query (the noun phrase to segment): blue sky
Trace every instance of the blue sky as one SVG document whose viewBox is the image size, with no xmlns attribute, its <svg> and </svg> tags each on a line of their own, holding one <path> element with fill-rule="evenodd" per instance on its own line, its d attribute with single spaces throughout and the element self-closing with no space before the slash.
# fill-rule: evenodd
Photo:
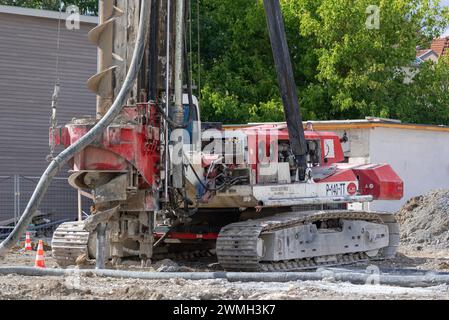
<svg viewBox="0 0 449 320">
<path fill-rule="evenodd" d="M 446 6 L 449 6 L 449 0 L 441 0 L 441 3 Z M 447 34 L 449 37 L 449 27 L 446 32 L 446 36 Z"/>
</svg>

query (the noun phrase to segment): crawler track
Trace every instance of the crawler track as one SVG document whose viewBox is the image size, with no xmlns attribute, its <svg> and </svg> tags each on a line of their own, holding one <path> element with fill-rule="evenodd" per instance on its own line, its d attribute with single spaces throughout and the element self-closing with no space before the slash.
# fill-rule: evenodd
<svg viewBox="0 0 449 320">
<path fill-rule="evenodd" d="M 60 225 L 56 230 L 53 236 L 52 243 L 52 254 L 58 265 L 62 267 L 67 267 L 72 265 L 76 265 L 77 259 L 81 257 L 88 259 L 88 245 L 90 233 L 84 230 L 84 222 L 68 222 Z"/>
<path fill-rule="evenodd" d="M 228 271 L 263 272 L 280 271 L 296 271 L 314 269 L 319 267 L 336 266 L 355 263 L 355 262 L 368 260 L 370 256 L 365 252 L 356 252 L 348 254 L 336 254 L 332 256 L 319 256 L 311 258 L 290 260 L 273 262 L 262 262 L 258 252 L 257 247 L 259 238 L 263 233 L 312 223 L 334 219 L 361 220 L 388 225 L 390 233 L 390 245 L 382 250 L 375 259 L 383 259 L 393 257 L 397 250 L 399 243 L 399 238 L 394 231 L 399 230 L 394 215 L 387 214 L 351 211 L 321 211 L 314 213 L 297 213 L 291 212 L 257 220 L 240 222 L 229 225 L 223 228 L 217 241 L 217 254 L 220 265 Z"/>
<path fill-rule="evenodd" d="M 223 228 L 217 241 L 216 253 L 220 264 L 225 270 L 234 271 L 261 272 L 276 272 L 309 270 L 324 267 L 346 265 L 362 261 L 393 258 L 397 251 L 399 244 L 399 228 L 393 214 L 343 211 L 321 211 L 314 213 L 295 213 L 291 212 L 257 220 L 234 223 Z M 259 237 L 263 233 L 331 219 L 363 220 L 387 225 L 389 229 L 389 246 L 385 248 L 375 257 L 369 257 L 366 252 L 356 252 L 348 254 L 338 254 L 331 256 L 320 256 L 304 259 L 300 259 L 272 262 L 261 261 L 257 251 L 257 245 Z M 77 222 L 63 223 L 55 232 L 52 243 L 52 253 L 58 265 L 62 267 L 72 266 L 84 262 L 79 258 L 83 256 L 85 261 L 89 260 L 89 240 L 91 236 L 84 228 L 84 223 Z M 153 260 L 172 259 L 191 259 L 214 256 L 214 251 L 201 249 L 170 253 L 154 252 Z"/>
<path fill-rule="evenodd" d="M 68 222 L 60 225 L 54 233 L 52 243 L 52 255 L 59 266 L 63 268 L 80 264 L 84 264 L 94 258 L 89 251 L 89 241 L 94 241 L 95 237 L 84 229 L 84 222 Z M 152 259 L 156 261 L 166 259 L 181 260 L 190 260 L 215 256 L 215 250 L 206 249 L 199 247 L 191 247 L 187 250 L 176 252 L 154 252 Z"/>
</svg>

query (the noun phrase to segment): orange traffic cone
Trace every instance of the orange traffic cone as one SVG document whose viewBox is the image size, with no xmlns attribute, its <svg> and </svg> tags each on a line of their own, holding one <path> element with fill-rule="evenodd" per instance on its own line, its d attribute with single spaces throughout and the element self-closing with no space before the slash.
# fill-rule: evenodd
<svg viewBox="0 0 449 320">
<path fill-rule="evenodd" d="M 25 246 L 24 250 L 27 251 L 32 251 L 31 241 L 31 237 L 29 232 L 26 232 L 26 237 Z"/>
<path fill-rule="evenodd" d="M 39 240 L 37 252 L 35 263 L 35 268 L 45 268 L 45 262 L 43 245 L 43 241 L 41 240 Z"/>
</svg>

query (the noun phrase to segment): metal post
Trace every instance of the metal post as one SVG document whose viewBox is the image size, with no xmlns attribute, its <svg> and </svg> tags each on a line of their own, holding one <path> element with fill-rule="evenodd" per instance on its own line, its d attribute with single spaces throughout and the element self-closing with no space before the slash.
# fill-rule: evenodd
<svg viewBox="0 0 449 320">
<path fill-rule="evenodd" d="M 78 220 L 80 223 L 83 219 L 82 218 L 82 199 L 81 190 L 78 189 Z"/>
<path fill-rule="evenodd" d="M 173 118 L 175 123 L 179 125 L 184 124 L 183 92 L 183 71 L 184 63 L 183 65 L 184 49 L 184 40 L 185 0 L 176 0 L 176 27 L 175 60 L 174 89 L 175 93 L 175 106 L 173 112 Z M 183 188 L 183 179 L 182 150 L 180 154 L 173 154 L 173 157 L 180 157 L 173 165 L 173 186 L 176 188 Z M 177 135 L 181 140 L 176 141 L 177 146 L 173 150 L 179 150 L 179 144 L 183 144 L 182 137 L 181 135 Z"/>
<path fill-rule="evenodd" d="M 176 0 L 176 27 L 175 60 L 174 80 L 175 100 L 175 106 L 173 114 L 173 119 L 177 124 L 181 124 L 184 122 L 183 97 L 183 71 L 184 63 L 183 65 L 184 49 L 184 29 L 185 7 L 185 0 Z"/>
<path fill-rule="evenodd" d="M 17 218 L 16 222 L 17 224 L 22 215 L 21 208 L 21 179 L 20 175 L 17 175 Z"/>
<path fill-rule="evenodd" d="M 97 235 L 96 248 L 96 269 L 98 270 L 105 269 L 105 243 L 106 231 L 107 225 L 104 223 L 102 223 L 97 226 L 96 231 Z"/>
<path fill-rule="evenodd" d="M 14 175 L 14 227 L 17 224 L 21 216 L 20 200 L 21 194 L 20 179 L 20 175 Z"/>
<path fill-rule="evenodd" d="M 17 206 L 18 201 L 17 200 L 18 193 L 17 184 L 17 175 L 15 175 L 13 176 L 14 194 L 14 226 L 16 225 L 17 217 L 17 213 L 18 209 Z"/>
<path fill-rule="evenodd" d="M 169 116 L 170 100 L 170 78 L 171 74 L 170 61 L 170 57 L 171 35 L 170 37 L 171 29 L 170 25 L 171 23 L 171 0 L 167 0 L 167 21 L 166 56 L 166 107 L 165 114 L 167 118 Z M 165 201 L 168 201 L 169 195 L 168 187 L 169 185 L 169 139 L 168 137 L 169 133 L 168 125 L 167 121 L 164 121 L 165 127 L 164 133 L 165 147 L 165 168 L 164 166 L 165 174 L 165 188 L 164 192 L 165 197 Z"/>
</svg>

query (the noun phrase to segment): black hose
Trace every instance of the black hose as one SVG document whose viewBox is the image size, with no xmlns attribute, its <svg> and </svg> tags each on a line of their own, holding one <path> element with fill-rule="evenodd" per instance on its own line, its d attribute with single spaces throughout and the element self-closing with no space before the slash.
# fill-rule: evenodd
<svg viewBox="0 0 449 320">
<path fill-rule="evenodd" d="M 129 70 L 123 85 L 112 106 L 103 118 L 85 135 L 79 140 L 59 154 L 50 164 L 40 179 L 38 184 L 26 208 L 23 213 L 19 222 L 10 235 L 0 245 L 0 257 L 3 257 L 9 249 L 15 245 L 27 228 L 39 207 L 47 190 L 53 179 L 67 162 L 82 150 L 93 142 L 114 120 L 120 113 L 126 102 L 127 97 L 138 75 L 144 55 L 146 38 L 149 22 L 149 11 L 150 1 L 141 0 L 140 21 L 136 43 L 134 52 Z"/>
<path fill-rule="evenodd" d="M 159 78 L 157 73 L 159 56 L 158 47 L 159 21 L 159 9 L 160 1 L 152 0 L 149 37 L 149 43 L 148 66 L 149 70 L 148 75 L 148 101 L 153 101 L 157 102 L 159 97 L 158 98 Z"/>
<path fill-rule="evenodd" d="M 184 70 L 186 78 L 189 109 L 189 122 L 195 121 L 199 121 L 199 115 L 193 103 L 193 93 L 192 89 L 191 76 L 189 68 L 188 45 L 187 36 L 187 32 L 184 32 L 184 48 L 183 52 L 184 60 Z M 189 8 L 191 4 L 189 0 L 186 0 L 185 13 L 184 30 L 187 30 L 187 24 Z M 195 111 L 195 120 L 193 114 Z"/>
</svg>

